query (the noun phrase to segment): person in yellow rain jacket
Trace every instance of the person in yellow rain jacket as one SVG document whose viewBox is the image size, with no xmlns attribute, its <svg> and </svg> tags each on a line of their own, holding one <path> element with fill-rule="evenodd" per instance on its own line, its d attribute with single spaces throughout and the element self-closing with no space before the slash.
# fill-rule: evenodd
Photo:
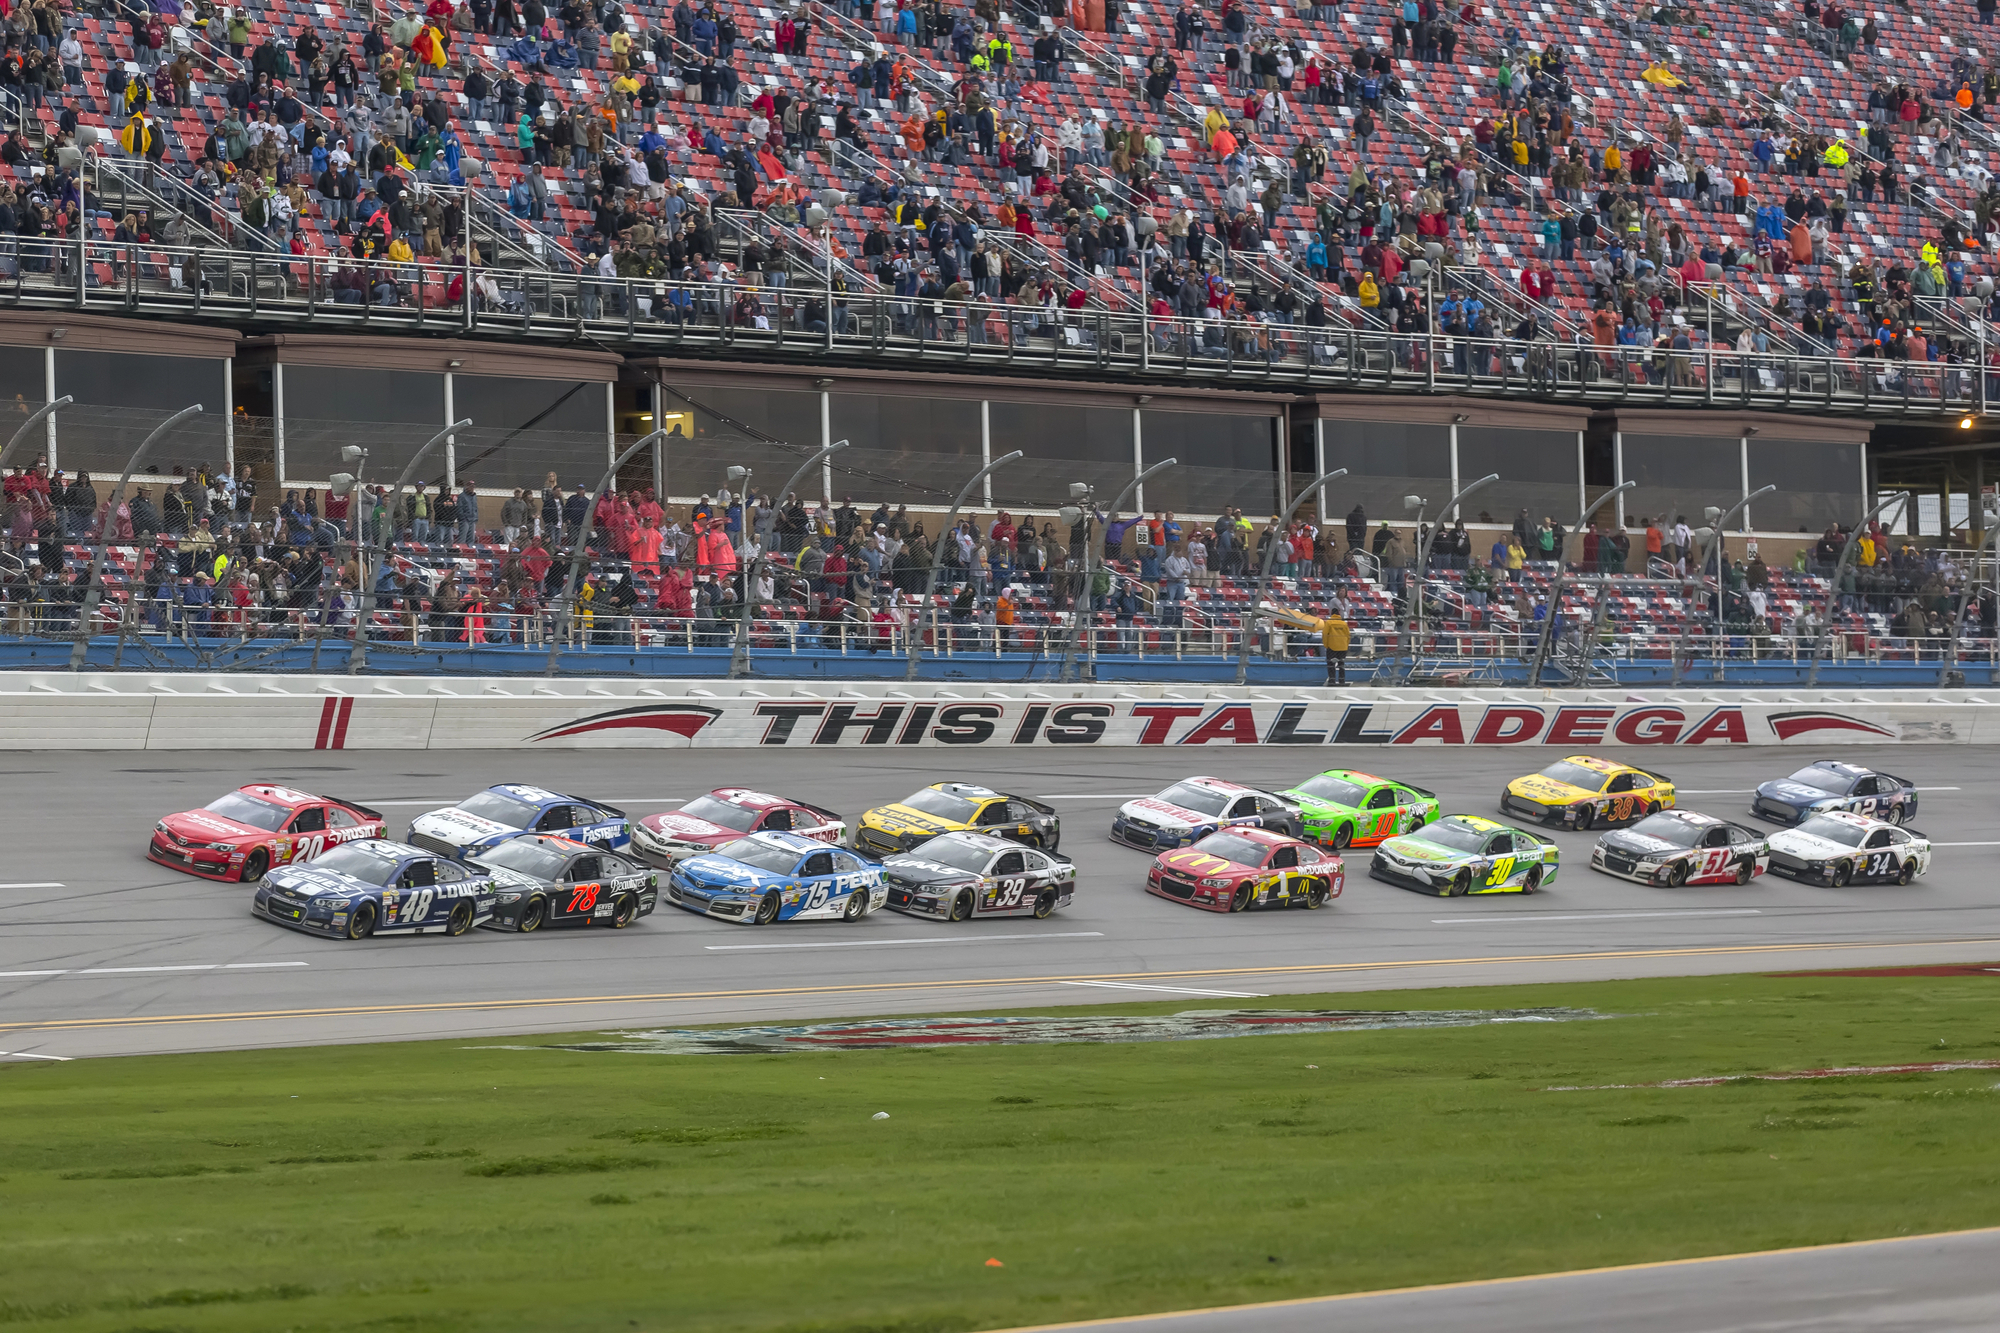
<svg viewBox="0 0 2000 1333">
<path fill-rule="evenodd" d="M 144 157 L 152 145 L 152 132 L 150 120 L 141 114 L 129 121 L 119 135 L 119 142 L 126 151 L 136 157 Z"/>
<path fill-rule="evenodd" d="M 408 263 L 413 261 L 413 251 L 404 234 L 398 233 L 390 243 L 387 250 L 387 257 L 390 261 L 398 263 Z"/>
<path fill-rule="evenodd" d="M 1345 665 L 1351 639 L 1351 628 L 1335 605 L 1327 617 L 1319 622 L 1319 631 L 1325 656 L 1328 685 L 1346 685 Z"/>
<path fill-rule="evenodd" d="M 1666 88 L 1676 88 L 1685 86 L 1685 81 L 1668 69 L 1662 61 L 1655 59 L 1643 73 L 1641 78 L 1656 86 Z"/>
<path fill-rule="evenodd" d="M 1823 155 L 1823 164 L 1837 170 L 1846 168 L 1850 160 L 1850 153 L 1845 142 L 1845 131 L 1839 131 L 1834 141 L 1830 143 Z"/>
<path fill-rule="evenodd" d="M 1920 252 L 1921 263 L 1924 268 L 1931 268 L 1939 266 L 1941 262 L 1940 252 L 1935 242 L 1926 241 Z"/>
<path fill-rule="evenodd" d="M 1614 136 L 1604 150 L 1602 159 L 1603 163 L 1603 169 L 1607 177 L 1614 175 L 1623 168 L 1623 156 Z"/>
</svg>

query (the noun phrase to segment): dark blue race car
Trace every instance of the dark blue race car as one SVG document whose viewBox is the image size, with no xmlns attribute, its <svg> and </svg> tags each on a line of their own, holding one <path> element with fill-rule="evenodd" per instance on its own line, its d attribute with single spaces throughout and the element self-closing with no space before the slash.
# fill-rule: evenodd
<svg viewBox="0 0 2000 1333">
<path fill-rule="evenodd" d="M 409 843 L 446 856 L 463 859 L 525 832 L 553 834 L 607 849 L 622 849 L 630 844 L 630 824 L 625 812 L 600 801 L 555 792 L 525 784 L 497 784 L 454 806 L 421 814 L 410 824 Z"/>
<path fill-rule="evenodd" d="M 776 921 L 831 919 L 857 921 L 886 902 L 888 890 L 881 868 L 849 850 L 829 848 L 824 842 L 792 832 L 760 832 L 723 844 L 714 851 L 682 860 L 667 874 L 666 900 L 689 911 L 741 924 L 766 924 Z"/>
<path fill-rule="evenodd" d="M 377 838 L 341 844 L 307 863 L 281 867 L 264 875 L 254 892 L 253 914 L 287 927 L 316 935 L 357 939 L 379 934 L 464 934 L 493 917 L 498 891 L 493 876 L 421 848 Z"/>
<path fill-rule="evenodd" d="M 1783 779 L 1766 782 L 1758 786 L 1750 808 L 1753 815 L 1770 822 L 1793 825 L 1812 815 L 1829 811 L 1848 811 L 1896 824 L 1906 824 L 1915 818 L 1919 799 L 1915 784 L 1908 779 L 1837 761 L 1819 760 Z"/>
</svg>

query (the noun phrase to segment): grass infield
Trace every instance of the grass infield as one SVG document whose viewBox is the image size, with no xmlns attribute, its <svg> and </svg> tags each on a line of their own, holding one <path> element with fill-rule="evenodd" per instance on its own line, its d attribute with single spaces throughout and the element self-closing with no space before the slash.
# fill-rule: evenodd
<svg viewBox="0 0 2000 1333">
<path fill-rule="evenodd" d="M 1577 1005 L 1617 1020 L 1156 1043 L 686 1057 L 476 1048 L 462 1041 L 0 1066 L 0 1327 L 28 1330 L 782 1330 L 786 1333 L 937 1333 L 1928 1232 L 2000 1223 L 2000 1073 L 1993 1070 L 1585 1092 L 1550 1088 L 1841 1066 L 2000 1058 L 1996 977 L 1719 977 L 1106 1006 L 1095 1013 L 1174 1013 L 1196 1008 L 1453 1009 Z"/>
</svg>

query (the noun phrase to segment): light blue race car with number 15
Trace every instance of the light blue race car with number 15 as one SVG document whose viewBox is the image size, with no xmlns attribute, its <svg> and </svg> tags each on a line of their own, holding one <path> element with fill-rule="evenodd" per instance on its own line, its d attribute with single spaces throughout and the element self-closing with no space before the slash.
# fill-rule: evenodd
<svg viewBox="0 0 2000 1333">
<path fill-rule="evenodd" d="M 832 848 L 817 839 L 790 832 L 758 832 L 721 845 L 715 851 L 683 859 L 666 875 L 666 901 L 690 911 L 739 924 L 755 925 L 802 920 L 859 920 L 886 903 L 888 890 L 882 869 L 849 850 Z"/>
</svg>

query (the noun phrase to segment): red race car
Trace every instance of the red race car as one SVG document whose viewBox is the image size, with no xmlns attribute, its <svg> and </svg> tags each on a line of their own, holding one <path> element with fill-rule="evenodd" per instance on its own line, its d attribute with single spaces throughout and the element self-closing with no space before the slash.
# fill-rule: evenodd
<svg viewBox="0 0 2000 1333">
<path fill-rule="evenodd" d="M 748 789 L 723 788 L 685 803 L 679 810 L 644 817 L 633 824 L 631 849 L 656 867 L 670 868 L 685 857 L 702 854 L 753 831 L 782 830 L 831 844 L 842 844 L 846 830 L 843 818 L 830 810 Z"/>
<path fill-rule="evenodd" d="M 222 796 L 205 807 L 168 816 L 157 823 L 147 853 L 149 859 L 205 878 L 256 882 L 272 867 L 310 860 L 332 845 L 384 836 L 386 826 L 383 814 L 355 802 L 318 796 L 280 786 L 252 784 Z"/>
<path fill-rule="evenodd" d="M 1253 908 L 1282 907 L 1318 908 L 1342 893 L 1345 871 L 1341 857 L 1295 837 L 1263 828 L 1239 827 L 1213 833 L 1192 846 L 1163 853 L 1154 862 L 1147 881 L 1147 892 L 1212 912 L 1238 912 Z"/>
</svg>

